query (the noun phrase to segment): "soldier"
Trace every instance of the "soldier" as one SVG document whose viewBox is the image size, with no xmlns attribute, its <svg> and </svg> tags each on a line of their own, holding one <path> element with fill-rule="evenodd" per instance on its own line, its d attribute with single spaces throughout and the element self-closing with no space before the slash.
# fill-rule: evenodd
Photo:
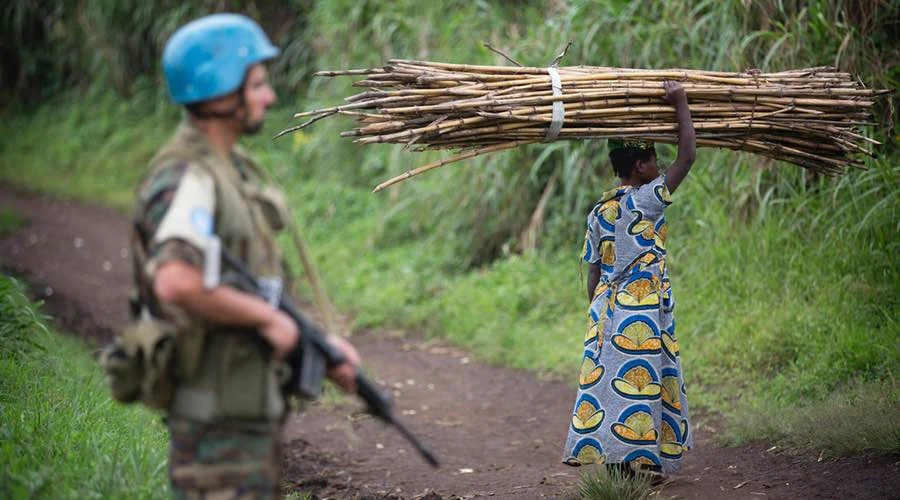
<svg viewBox="0 0 900 500">
<path fill-rule="evenodd" d="M 287 366 L 281 360 L 294 349 L 302 333 L 288 316 L 272 306 L 284 286 L 283 263 L 273 235 L 285 226 L 286 210 L 282 195 L 266 182 L 261 168 L 235 145 L 240 136 L 260 131 L 267 110 L 277 98 L 268 82 L 265 63 L 280 53 L 256 23 L 243 15 L 217 13 L 189 23 L 175 32 L 166 45 L 161 62 L 172 101 L 186 106 L 187 116 L 170 141 L 151 161 L 150 172 L 138 188 L 134 242 L 136 293 L 135 313 L 176 326 L 178 376 L 166 405 L 170 442 L 170 482 L 175 498 L 266 498 L 278 495 L 280 470 L 279 433 L 286 408 L 281 388 Z M 204 280 L 204 266 L 211 266 L 206 256 L 214 239 L 244 261 L 267 285 L 268 301 L 224 283 L 216 285 Z M 352 391 L 359 358 L 353 346 L 336 336 L 329 339 L 348 360 L 328 371 L 328 376 L 347 391 Z"/>
</svg>

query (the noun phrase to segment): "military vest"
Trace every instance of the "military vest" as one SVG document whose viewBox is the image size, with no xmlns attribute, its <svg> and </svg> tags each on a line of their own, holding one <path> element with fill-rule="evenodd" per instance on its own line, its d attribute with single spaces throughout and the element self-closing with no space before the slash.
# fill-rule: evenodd
<svg viewBox="0 0 900 500">
<path fill-rule="evenodd" d="M 205 422 L 227 419 L 254 420 L 276 420 L 281 418 L 285 407 L 280 387 L 288 368 L 282 363 L 271 358 L 269 346 L 256 331 L 208 323 L 177 314 L 175 385 L 168 411 L 170 415 Z M 232 163 L 214 154 L 204 135 L 189 123 L 183 123 L 173 138 L 151 161 L 151 176 L 175 165 L 188 165 L 200 168 L 211 176 L 215 191 L 213 229 L 224 247 L 244 261 L 255 275 L 280 280 L 284 279 L 281 255 L 275 240 L 275 233 L 283 228 L 287 215 L 283 197 L 277 189 L 263 184 L 263 170 L 246 155 L 237 150 Z M 151 291 L 147 283 L 153 271 L 151 262 L 135 260 L 135 274 L 145 280 L 143 287 L 136 279 L 146 298 Z M 147 247 L 135 249 L 135 256 L 146 255 Z M 222 269 L 223 284 L 228 284 L 228 269 Z"/>
</svg>

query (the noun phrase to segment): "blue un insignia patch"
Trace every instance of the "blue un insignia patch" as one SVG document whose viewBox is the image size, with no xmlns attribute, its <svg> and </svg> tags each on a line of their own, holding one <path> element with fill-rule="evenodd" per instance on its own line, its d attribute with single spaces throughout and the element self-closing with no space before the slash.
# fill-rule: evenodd
<svg viewBox="0 0 900 500">
<path fill-rule="evenodd" d="M 208 235 L 212 234 L 212 217 L 209 211 L 203 207 L 195 207 L 191 212 L 190 218 L 192 227 L 199 233 L 203 235 Z"/>
</svg>

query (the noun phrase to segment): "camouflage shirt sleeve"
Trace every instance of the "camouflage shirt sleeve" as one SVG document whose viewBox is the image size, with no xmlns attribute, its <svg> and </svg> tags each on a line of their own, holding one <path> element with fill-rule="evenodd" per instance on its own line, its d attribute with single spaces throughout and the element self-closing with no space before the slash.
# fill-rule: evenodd
<svg viewBox="0 0 900 500">
<path fill-rule="evenodd" d="M 168 213 L 183 178 L 188 169 L 188 163 L 176 163 L 161 169 L 142 184 L 138 191 L 139 211 L 137 223 L 146 238 L 147 254 L 155 269 L 165 261 L 178 260 L 199 268 L 203 268 L 203 254 L 201 249 L 182 239 L 169 239 L 159 242 L 154 241 L 161 224 Z"/>
</svg>

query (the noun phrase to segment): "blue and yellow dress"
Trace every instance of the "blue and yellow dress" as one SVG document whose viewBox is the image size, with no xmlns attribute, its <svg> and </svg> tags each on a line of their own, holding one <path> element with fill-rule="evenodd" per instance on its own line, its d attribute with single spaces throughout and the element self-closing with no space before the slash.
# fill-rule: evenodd
<svg viewBox="0 0 900 500">
<path fill-rule="evenodd" d="M 678 471 L 683 453 L 693 446 L 673 313 L 675 303 L 666 268 L 666 224 L 663 211 L 672 202 L 664 177 L 638 187 L 624 186 L 605 192 L 588 216 L 584 260 L 601 268 L 601 279 L 593 294 L 576 399 L 562 461 L 570 465 L 627 463 L 658 468 L 667 473 Z"/>
</svg>

